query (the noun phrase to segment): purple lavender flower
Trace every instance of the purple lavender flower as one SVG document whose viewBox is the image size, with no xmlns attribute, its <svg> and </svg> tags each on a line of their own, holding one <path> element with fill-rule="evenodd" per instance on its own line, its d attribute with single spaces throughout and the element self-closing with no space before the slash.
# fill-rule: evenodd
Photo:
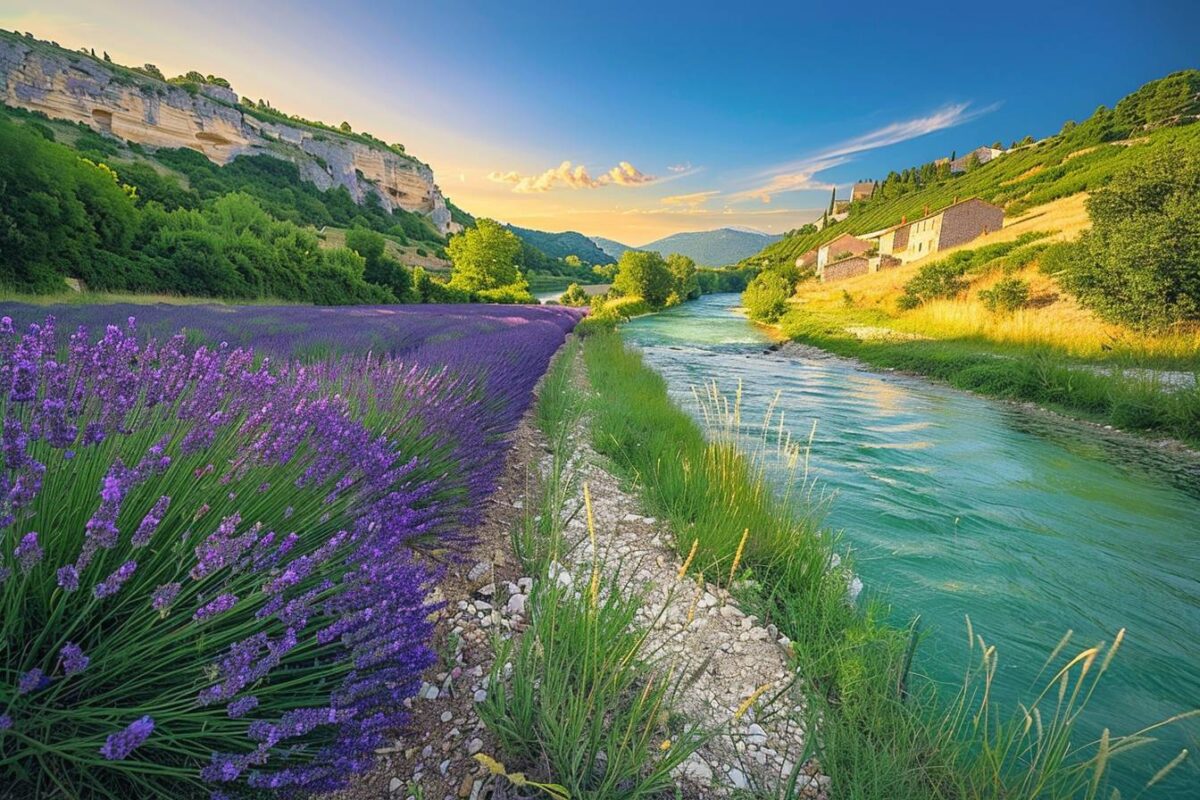
<svg viewBox="0 0 1200 800">
<path fill-rule="evenodd" d="M 103 581 L 94 587 L 95 598 L 102 599 L 117 593 L 121 587 L 136 571 L 137 563 L 131 560 L 124 563 Z"/>
<path fill-rule="evenodd" d="M 84 654 L 81 648 L 76 644 L 68 642 L 60 649 L 60 657 L 63 663 L 65 674 L 69 676 L 82 672 L 86 669 L 90 662 L 90 658 Z"/>
<path fill-rule="evenodd" d="M 211 617 L 229 610 L 237 603 L 238 599 L 235 595 L 226 593 L 219 595 L 196 611 L 193 618 L 198 621 L 202 621 Z"/>
<path fill-rule="evenodd" d="M 73 592 L 77 590 L 79 585 L 79 575 L 77 569 L 72 565 L 68 565 L 57 569 L 57 585 L 67 592 Z"/>
<path fill-rule="evenodd" d="M 155 726 L 153 719 L 149 716 L 144 716 L 127 726 L 123 731 L 108 736 L 105 743 L 100 749 L 100 753 L 108 760 L 122 760 L 128 757 L 130 753 L 146 741 L 153 731 Z"/>
<path fill-rule="evenodd" d="M 20 678 L 18 684 L 18 695 L 25 695 L 43 688 L 49 684 L 49 679 L 40 668 L 34 668 L 23 674 Z"/>
<path fill-rule="evenodd" d="M 27 574 L 42 560 L 44 553 L 38 542 L 38 533 L 31 531 L 23 536 L 18 544 L 14 549 L 13 554 L 19 564 L 23 574 Z"/>
<path fill-rule="evenodd" d="M 162 496 L 141 521 L 132 539 L 132 544 L 136 549 L 148 544 L 166 512 L 172 499 L 168 496 Z"/>
<path fill-rule="evenodd" d="M 11 715 L 7 713 L 0 714 L 0 731 L 10 729 L 12 728 L 13 722 Z"/>
<path fill-rule="evenodd" d="M 259 703 L 258 698 L 252 695 L 248 695 L 237 699 L 228 705 L 227 710 L 229 718 L 241 718 L 257 707 Z"/>
<path fill-rule="evenodd" d="M 164 616 L 180 591 L 181 587 L 181 583 L 176 582 L 162 585 L 156 588 L 152 595 L 152 607 Z"/>
</svg>

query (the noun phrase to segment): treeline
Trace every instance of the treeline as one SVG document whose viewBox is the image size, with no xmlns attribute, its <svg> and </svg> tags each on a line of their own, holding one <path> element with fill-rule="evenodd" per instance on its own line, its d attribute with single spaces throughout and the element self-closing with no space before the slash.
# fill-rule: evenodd
<svg viewBox="0 0 1200 800">
<path fill-rule="evenodd" d="M 561 298 L 563 304 L 577 306 L 590 305 L 591 311 L 585 331 L 592 327 L 608 327 L 618 321 L 641 314 L 668 308 L 709 293 L 742 291 L 753 276 L 755 270 L 747 268 L 701 269 L 690 257 L 676 253 L 665 256 L 653 251 L 629 250 L 622 254 L 617 264 L 610 289 L 603 295 L 589 297 L 578 284 L 572 284 Z"/>
<path fill-rule="evenodd" d="M 157 150 L 151 160 L 119 161 L 126 154 L 117 143 L 83 126 L 50 125 L 38 115 L 7 108 L 0 121 L 0 286 L 12 291 L 51 294 L 66 289 L 65 278 L 78 279 L 93 291 L 176 294 L 234 299 L 267 299 L 324 304 L 419 302 L 530 302 L 527 287 L 476 285 L 469 281 L 445 281 L 418 268 L 410 269 L 386 253 L 387 239 L 449 258 L 445 239 L 424 216 L 402 210 L 388 211 L 373 196 L 359 206 L 343 186 L 324 191 L 301 179 L 297 165 L 267 156 L 242 156 L 221 167 L 192 150 Z M 541 267 L 570 268 L 511 236 L 518 249 L 512 263 L 527 272 Z M 324 248 L 318 230 L 326 226 L 348 229 L 345 248 Z M 55 129 L 70 132 L 74 148 L 57 143 Z M 136 155 L 145 151 L 133 144 L 127 146 Z"/>
</svg>

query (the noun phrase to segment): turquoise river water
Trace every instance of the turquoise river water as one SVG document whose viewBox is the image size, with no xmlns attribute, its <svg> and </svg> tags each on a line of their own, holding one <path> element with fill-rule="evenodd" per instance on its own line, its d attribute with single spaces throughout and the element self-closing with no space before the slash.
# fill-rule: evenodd
<svg viewBox="0 0 1200 800">
<path fill-rule="evenodd" d="M 766 351 L 768 337 L 736 313 L 737 295 L 715 295 L 623 325 L 623 334 L 668 381 L 672 395 L 689 411 L 697 411 L 690 388 L 715 380 L 729 394 L 743 381 L 743 421 L 760 419 L 777 390 L 788 427 L 802 438 L 817 421 L 811 464 L 820 487 L 833 495 L 826 520 L 848 549 L 868 592 L 881 593 L 901 625 L 919 614 L 925 635 L 915 669 L 940 681 L 959 680 L 966 659 L 965 618 L 999 651 L 998 696 L 1008 709 L 1025 697 L 1046 657 L 1067 629 L 1076 632 L 1070 650 L 1076 652 L 1128 629 L 1121 651 L 1084 716 L 1082 734 L 1096 737 L 1104 726 L 1125 734 L 1200 704 L 1200 464 L 1195 459 L 1048 415 L 989 400 L 913 377 L 872 371 L 853 361 L 816 352 L 794 355 Z M 1192 755 L 1151 797 L 1200 797 L 1199 727 L 1189 723 L 1164 730 L 1157 744 L 1114 764 L 1114 778 L 1127 798 L 1184 746 Z"/>
</svg>

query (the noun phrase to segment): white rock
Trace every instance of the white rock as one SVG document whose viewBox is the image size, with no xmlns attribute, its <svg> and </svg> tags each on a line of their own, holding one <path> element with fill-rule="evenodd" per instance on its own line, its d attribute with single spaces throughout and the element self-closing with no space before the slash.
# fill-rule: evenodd
<svg viewBox="0 0 1200 800">
<path fill-rule="evenodd" d="M 693 753 L 689 758 L 680 765 L 679 770 L 683 776 L 705 787 L 711 785 L 713 774 L 711 767 L 697 754 Z"/>
<path fill-rule="evenodd" d="M 727 772 L 730 783 L 735 789 L 744 790 L 748 789 L 749 785 L 745 774 L 739 768 L 733 767 Z"/>
<path fill-rule="evenodd" d="M 484 702 L 487 698 L 487 691 L 482 689 L 475 691 L 473 698 L 475 702 L 478 703 Z"/>
<path fill-rule="evenodd" d="M 491 569 L 491 564 L 485 561 L 481 561 L 474 565 L 468 573 L 467 577 L 469 581 L 477 581 L 483 578 Z"/>
<path fill-rule="evenodd" d="M 548 570 L 549 579 L 556 581 L 562 588 L 570 588 L 573 584 L 573 578 L 569 571 L 563 565 L 556 561 L 552 561 Z"/>
<path fill-rule="evenodd" d="M 403 782 L 399 778 L 393 777 L 389 782 L 389 792 L 395 792 L 399 791 L 403 787 Z"/>
<path fill-rule="evenodd" d="M 766 732 L 758 723 L 753 723 L 746 727 L 747 733 L 745 738 L 748 744 L 759 746 L 765 745 L 767 740 Z"/>
<path fill-rule="evenodd" d="M 526 611 L 527 595 L 523 594 L 514 594 L 509 598 L 504 610 L 506 614 L 513 615 L 524 615 Z"/>
<path fill-rule="evenodd" d="M 473 755 L 481 751 L 483 746 L 483 741 L 479 738 L 473 738 L 468 742 L 467 749 L 468 755 Z"/>
</svg>

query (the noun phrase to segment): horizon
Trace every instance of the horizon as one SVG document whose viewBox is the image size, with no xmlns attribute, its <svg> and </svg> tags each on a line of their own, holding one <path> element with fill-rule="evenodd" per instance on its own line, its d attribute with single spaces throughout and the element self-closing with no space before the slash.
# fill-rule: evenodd
<svg viewBox="0 0 1200 800">
<path fill-rule="evenodd" d="M 351 1 L 336 12 L 314 3 L 242 5 L 216 0 L 200 11 L 175 0 L 102 3 L 0 1 L 0 26 L 71 48 L 90 47 L 124 64 L 156 63 L 169 76 L 193 70 L 225 77 L 242 98 L 265 98 L 283 112 L 369 132 L 429 163 L 444 193 L 472 215 L 544 231 L 574 231 L 640 247 L 675 234 L 742 228 L 776 236 L 820 217 L 833 189 L 846 199 L 851 184 L 990 143 L 1051 136 L 1068 119 L 1080 120 L 1155 78 L 1196 65 L 1192 36 L 1200 10 L 1182 3 L 1162 2 L 1128 16 L 1122 3 L 1089 4 L 1087 16 L 1061 6 L 1046 10 L 1033 30 L 1014 16 L 982 19 L 927 48 L 928 18 L 956 19 L 956 6 L 929 8 L 918 18 L 885 5 L 863 7 L 862 24 L 833 19 L 827 11 L 784 8 L 749 19 L 716 17 L 709 7 L 607 5 L 604 11 L 546 8 L 527 2 L 501 12 L 461 6 L 398 9 Z M 1087 48 L 1062 46 L 1066 24 Z"/>
</svg>

